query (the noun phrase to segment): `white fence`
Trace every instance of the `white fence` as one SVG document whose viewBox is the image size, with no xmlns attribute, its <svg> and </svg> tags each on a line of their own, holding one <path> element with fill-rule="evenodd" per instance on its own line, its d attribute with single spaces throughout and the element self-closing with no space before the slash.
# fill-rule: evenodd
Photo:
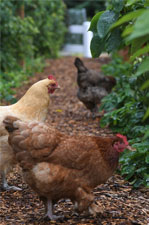
<svg viewBox="0 0 149 225">
<path fill-rule="evenodd" d="M 85 22 L 81 25 L 73 25 L 69 26 L 69 33 L 74 34 L 82 34 L 83 36 L 83 42 L 82 46 L 81 44 L 66 44 L 64 47 L 63 51 L 71 54 L 79 53 L 83 54 L 84 57 L 91 57 L 90 47 L 90 43 L 93 35 L 91 31 L 88 31 L 88 30 L 90 26 L 90 22 L 87 21 Z"/>
</svg>

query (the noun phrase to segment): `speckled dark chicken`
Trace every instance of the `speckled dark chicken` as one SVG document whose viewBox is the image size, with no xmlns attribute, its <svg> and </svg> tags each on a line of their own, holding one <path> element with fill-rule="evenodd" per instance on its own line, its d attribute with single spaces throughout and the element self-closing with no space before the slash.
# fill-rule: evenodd
<svg viewBox="0 0 149 225">
<path fill-rule="evenodd" d="M 115 86 L 116 82 L 115 78 L 111 76 L 105 76 L 103 73 L 95 71 L 96 70 L 91 70 L 84 66 L 83 62 L 78 58 L 76 58 L 74 64 L 77 68 L 78 72 L 77 79 L 78 89 L 77 96 L 80 101 L 83 102 L 87 109 L 89 109 L 93 114 L 94 117 L 97 112 L 98 112 L 98 104 L 100 104 L 102 98 L 109 94 L 114 86 Z"/>
</svg>

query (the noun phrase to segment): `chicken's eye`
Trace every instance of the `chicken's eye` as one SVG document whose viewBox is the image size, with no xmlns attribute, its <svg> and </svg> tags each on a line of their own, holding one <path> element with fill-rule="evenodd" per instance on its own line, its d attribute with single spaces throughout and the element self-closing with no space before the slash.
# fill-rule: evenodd
<svg viewBox="0 0 149 225">
<path fill-rule="evenodd" d="M 118 144 L 118 141 L 114 141 L 112 145 L 113 146 Z"/>
</svg>

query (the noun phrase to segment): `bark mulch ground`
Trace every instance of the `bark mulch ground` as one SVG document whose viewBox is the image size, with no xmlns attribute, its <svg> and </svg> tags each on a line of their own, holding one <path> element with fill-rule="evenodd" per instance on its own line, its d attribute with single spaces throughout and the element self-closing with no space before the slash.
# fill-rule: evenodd
<svg viewBox="0 0 149 225">
<path fill-rule="evenodd" d="M 124 225 L 145 225 L 149 224 L 148 216 L 149 214 L 149 199 L 148 190 L 144 188 L 134 190 L 133 187 L 120 176 L 116 174 L 109 179 L 105 184 L 101 185 L 94 190 L 95 199 L 103 205 L 103 213 L 95 218 L 91 216 L 86 216 L 85 214 L 77 215 L 74 211 L 71 201 L 67 200 L 61 200 L 55 206 L 55 215 L 64 215 L 64 219 L 58 222 L 43 219 L 44 215 L 44 208 L 42 202 L 39 201 L 38 197 L 24 182 L 22 178 L 20 169 L 17 167 L 10 175 L 8 180 L 11 185 L 15 185 L 21 187 L 22 191 L 13 192 L 13 191 L 1 191 L 0 196 L 0 225 L 16 225 L 20 224 L 33 225 L 60 224 L 71 225 L 75 224 L 80 225 L 98 224 L 107 225 L 113 225 L 117 224 Z M 71 134 L 98 135 L 104 136 L 107 135 L 111 135 L 111 130 L 100 128 L 100 123 L 99 119 L 93 120 L 88 116 L 88 112 L 81 102 L 77 99 L 76 94 L 77 90 L 76 77 L 77 74 L 76 69 L 73 64 L 74 60 L 74 57 L 65 57 L 54 60 L 48 60 L 47 65 L 43 73 L 38 74 L 31 78 L 29 82 L 17 91 L 16 97 L 19 98 L 23 95 L 30 85 L 40 79 L 46 78 L 46 76 L 53 73 L 62 89 L 56 91 L 51 98 L 52 102 L 49 111 L 47 122 L 58 129 L 62 132 Z M 88 59 L 83 59 L 87 67 L 99 71 L 102 64 L 107 63 L 108 59 L 102 57 L 100 60 Z"/>
</svg>

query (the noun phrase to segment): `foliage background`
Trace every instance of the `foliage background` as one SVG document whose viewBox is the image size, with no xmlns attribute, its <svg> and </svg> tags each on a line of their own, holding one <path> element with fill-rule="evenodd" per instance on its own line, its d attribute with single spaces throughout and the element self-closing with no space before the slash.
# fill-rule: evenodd
<svg viewBox="0 0 149 225">
<path fill-rule="evenodd" d="M 85 8 L 87 12 L 87 17 L 89 18 L 93 17 L 96 12 L 99 11 L 106 9 L 105 8 L 105 1 L 103 0 L 94 0 L 94 2 L 91 0 L 75 0 L 77 1 L 71 0 L 64 0 L 65 3 L 68 9 L 70 8 L 74 8 L 79 9 Z"/>
<path fill-rule="evenodd" d="M 64 22 L 65 10 L 65 4 L 60 0 L 53 0 L 55 1 L 48 0 L 44 1 L 40 0 L 36 1 L 32 0 L 20 0 L 22 1 L 14 0 L 0 0 L 0 16 L 1 20 L 0 33 L 1 34 L 0 51 L 0 100 L 4 99 L 13 102 L 16 100 L 13 97 L 13 92 L 11 88 L 19 86 L 23 80 L 25 80 L 36 71 L 36 72 L 40 71 L 43 67 L 43 58 L 53 58 L 58 56 L 58 53 L 63 43 L 66 27 Z M 24 19 L 19 16 L 23 13 L 24 10 L 25 15 Z M 24 65 L 22 69 L 22 64 Z"/>
<path fill-rule="evenodd" d="M 142 185 L 149 187 L 149 55 L 149 0 L 136 0 L 138 1 L 130 0 L 125 1 L 123 0 L 118 1 L 109 0 L 107 3 L 107 7 L 105 11 L 98 12 L 92 19 L 90 29 L 94 34 L 91 44 L 91 49 L 93 57 L 97 57 L 104 51 L 112 54 L 112 60 L 109 65 L 102 66 L 103 72 L 106 74 L 115 76 L 117 80 L 117 84 L 112 93 L 103 99 L 100 109 L 106 112 L 100 123 L 101 127 L 109 125 L 115 132 L 120 132 L 128 136 L 132 145 L 136 150 L 135 152 L 125 151 L 120 158 L 120 163 L 122 164 L 121 173 L 128 180 L 130 180 L 134 187 L 138 187 Z M 125 53 L 125 57 L 121 58 L 120 55 Z M 123 49 L 123 52 L 118 50 Z M 124 59 L 127 60 L 125 63 Z"/>
</svg>

